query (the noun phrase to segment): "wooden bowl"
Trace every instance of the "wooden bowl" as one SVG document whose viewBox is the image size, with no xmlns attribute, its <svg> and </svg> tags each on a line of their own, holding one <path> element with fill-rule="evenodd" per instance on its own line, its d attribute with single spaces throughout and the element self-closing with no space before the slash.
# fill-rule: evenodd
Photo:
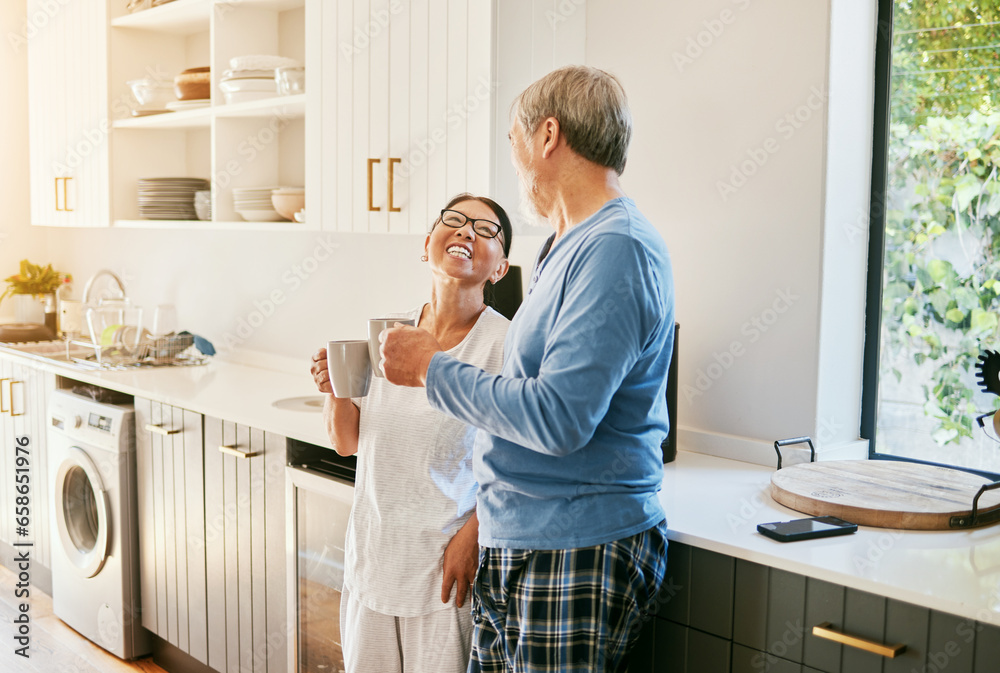
<svg viewBox="0 0 1000 673">
<path fill-rule="evenodd" d="M 186 70 L 174 77 L 174 89 L 178 100 L 197 100 L 210 98 L 210 79 L 211 75 L 209 67 L 200 67 Z"/>
</svg>

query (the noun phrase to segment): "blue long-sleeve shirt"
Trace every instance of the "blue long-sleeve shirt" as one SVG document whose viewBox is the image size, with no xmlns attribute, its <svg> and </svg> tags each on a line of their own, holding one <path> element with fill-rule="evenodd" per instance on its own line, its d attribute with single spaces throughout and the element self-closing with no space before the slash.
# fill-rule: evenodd
<svg viewBox="0 0 1000 673">
<path fill-rule="evenodd" d="M 662 479 L 661 442 L 668 430 L 665 387 L 673 340 L 674 298 L 670 258 L 661 236 L 626 197 L 608 201 L 597 213 L 568 231 L 537 264 L 527 295 L 506 333 L 502 374 L 491 375 L 439 352 L 433 357 L 427 375 L 427 395 L 432 406 L 481 429 L 474 456 L 474 469 L 478 484 L 479 539 L 482 546 L 524 549 L 552 549 L 586 547 L 627 537 L 653 526 L 665 517 L 657 497 Z"/>
</svg>

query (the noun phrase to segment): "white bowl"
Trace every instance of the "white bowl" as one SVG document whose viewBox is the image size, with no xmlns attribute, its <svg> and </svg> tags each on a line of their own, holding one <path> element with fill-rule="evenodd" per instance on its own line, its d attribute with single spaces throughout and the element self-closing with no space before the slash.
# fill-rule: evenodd
<svg viewBox="0 0 1000 673">
<path fill-rule="evenodd" d="M 133 80 L 127 82 L 132 92 L 142 109 L 164 109 L 167 102 L 176 101 L 172 82 L 160 81 L 149 78 Z"/>
<path fill-rule="evenodd" d="M 272 209 L 263 209 L 259 210 L 235 210 L 245 221 L 264 222 L 282 221 L 284 218 L 278 213 Z"/>
<path fill-rule="evenodd" d="M 258 91 L 267 91 L 273 94 L 277 93 L 277 84 L 274 78 L 243 78 L 245 79 L 222 80 L 219 84 L 220 91 L 227 93 Z"/>
<path fill-rule="evenodd" d="M 225 92 L 224 94 L 227 104 L 234 104 L 252 101 L 265 100 L 275 98 L 276 94 L 273 90 L 268 92 L 262 91 L 253 91 Z"/>
</svg>

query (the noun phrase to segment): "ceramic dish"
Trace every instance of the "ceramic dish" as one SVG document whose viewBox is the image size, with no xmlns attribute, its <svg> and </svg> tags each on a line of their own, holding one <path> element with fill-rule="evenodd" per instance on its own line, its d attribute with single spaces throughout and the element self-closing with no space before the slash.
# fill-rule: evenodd
<svg viewBox="0 0 1000 673">
<path fill-rule="evenodd" d="M 269 92 L 273 94 L 277 92 L 277 86 L 274 78 L 243 78 L 245 79 L 223 80 L 219 82 L 219 89 L 225 93 L 248 92 Z"/>
<path fill-rule="evenodd" d="M 224 93 L 227 104 L 234 104 L 246 102 L 270 99 L 276 97 L 276 92 L 273 90 L 269 91 L 250 91 L 228 92 Z"/>
<path fill-rule="evenodd" d="M 267 222 L 280 221 L 283 219 L 281 215 L 272 209 L 263 210 L 239 210 L 235 211 L 246 221 L 261 222 Z"/>
<path fill-rule="evenodd" d="M 166 103 L 166 109 L 177 112 L 187 110 L 204 108 L 211 105 L 211 100 L 203 98 L 203 99 L 176 101 Z"/>
</svg>

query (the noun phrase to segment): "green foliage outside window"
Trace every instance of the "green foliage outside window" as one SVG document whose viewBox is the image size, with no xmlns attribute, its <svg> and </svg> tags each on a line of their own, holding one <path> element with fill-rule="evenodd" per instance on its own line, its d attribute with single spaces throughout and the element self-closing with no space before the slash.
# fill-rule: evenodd
<svg viewBox="0 0 1000 673">
<path fill-rule="evenodd" d="M 891 369 L 889 354 L 907 353 L 918 366 L 930 362 L 934 371 L 929 381 L 923 381 L 924 413 L 937 421 L 932 437 L 941 445 L 973 436 L 974 416 L 987 410 L 976 409 L 973 372 L 977 357 L 984 348 L 996 348 L 1000 331 L 1000 108 L 995 102 L 1000 94 L 1000 6 L 966 1 L 895 1 L 892 86 L 883 294 L 881 376 L 901 376 L 901 372 Z"/>
</svg>

